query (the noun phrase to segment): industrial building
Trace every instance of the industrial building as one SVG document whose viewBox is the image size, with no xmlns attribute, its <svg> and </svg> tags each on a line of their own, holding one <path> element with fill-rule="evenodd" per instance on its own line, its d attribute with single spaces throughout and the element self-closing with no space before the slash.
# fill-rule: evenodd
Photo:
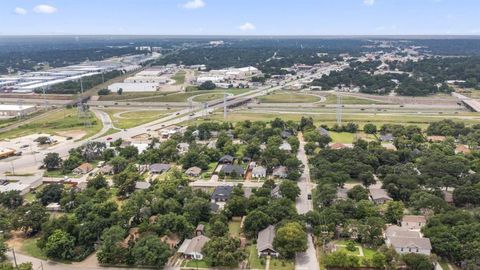
<svg viewBox="0 0 480 270">
<path fill-rule="evenodd" d="M 32 113 L 36 110 L 35 106 L 31 105 L 18 105 L 0 104 L 0 118 L 7 118 L 25 115 Z"/>
</svg>

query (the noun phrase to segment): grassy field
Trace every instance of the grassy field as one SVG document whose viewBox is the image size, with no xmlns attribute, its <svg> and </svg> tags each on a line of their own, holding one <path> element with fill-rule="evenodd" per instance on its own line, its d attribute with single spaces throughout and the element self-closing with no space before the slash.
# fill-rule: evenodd
<svg viewBox="0 0 480 270">
<path fill-rule="evenodd" d="M 352 143 L 354 140 L 355 142 L 355 135 L 354 133 L 340 132 L 329 132 L 331 139 L 332 137 L 332 142 L 337 143 Z"/>
<path fill-rule="evenodd" d="M 235 237 L 239 237 L 240 235 L 240 221 L 230 221 L 228 224 L 229 228 L 229 232 L 230 236 Z"/>
<path fill-rule="evenodd" d="M 343 104 L 356 104 L 360 105 L 365 104 L 365 105 L 372 104 L 384 104 L 383 102 L 366 99 L 363 99 L 355 97 L 349 96 L 343 96 L 342 101 Z M 337 104 L 337 96 L 332 94 L 328 94 L 326 97 L 325 105 L 326 104 Z"/>
<path fill-rule="evenodd" d="M 105 109 L 104 111 L 109 114 L 110 117 L 114 126 L 121 129 L 127 129 L 147 123 L 163 117 L 167 115 L 167 111 L 155 110 L 149 110 L 129 111 L 109 109 Z M 111 132 L 115 133 L 113 129 Z"/>
<path fill-rule="evenodd" d="M 181 85 L 185 83 L 185 79 L 186 71 L 182 70 L 180 71 L 178 71 L 175 75 L 170 78 L 174 80 L 175 80 L 175 85 Z"/>
<path fill-rule="evenodd" d="M 186 267 L 196 269 L 197 267 L 200 268 L 208 268 L 209 266 L 205 261 L 201 260 L 187 260 L 183 266 L 184 267 Z"/>
<path fill-rule="evenodd" d="M 136 98 L 145 98 L 157 96 L 162 95 L 161 93 L 157 92 L 127 92 L 120 95 L 116 93 L 112 93 L 109 95 L 103 96 L 99 96 L 99 100 L 102 101 L 124 101 Z"/>
<path fill-rule="evenodd" d="M 259 102 L 266 103 L 312 103 L 320 101 L 320 98 L 317 96 L 298 93 L 293 92 L 289 91 L 278 91 L 274 93 L 264 96 L 259 97 L 257 98 Z"/>
<path fill-rule="evenodd" d="M 23 240 L 22 245 L 20 249 L 21 252 L 32 257 L 45 260 L 47 259 L 47 257 L 44 251 L 43 251 L 38 247 L 37 246 L 37 238 L 30 238 Z"/>
<path fill-rule="evenodd" d="M 205 102 L 217 99 L 223 98 L 224 94 L 222 93 L 205 93 L 207 94 L 202 94 L 197 96 L 193 98 L 193 101 L 198 102 Z"/>
<path fill-rule="evenodd" d="M 60 109 L 62 110 L 53 111 L 45 113 L 43 117 L 37 119 L 30 123 L 19 126 L 19 127 L 0 134 L 0 139 L 12 138 L 19 137 L 36 133 L 42 133 L 55 134 L 58 132 L 64 131 L 81 130 L 86 132 L 85 138 L 89 137 L 99 132 L 102 128 L 102 124 L 93 113 L 89 112 L 87 118 L 79 118 L 76 109 Z M 85 121 L 90 122 L 90 127 L 85 127 Z"/>
<path fill-rule="evenodd" d="M 476 124 L 480 119 L 480 115 L 469 112 L 464 112 L 456 114 L 450 113 L 425 115 L 427 114 L 399 113 L 395 112 L 389 113 L 360 113 L 346 113 L 342 115 L 342 119 L 343 123 L 352 122 L 359 124 L 360 127 L 367 123 L 373 123 L 379 126 L 387 124 L 417 125 L 425 129 L 429 123 L 439 121 L 443 119 L 450 119 L 463 122 L 466 124 Z M 230 122 L 236 122 L 248 120 L 253 121 L 268 121 L 280 117 L 285 121 L 291 120 L 295 121 L 299 121 L 302 116 L 307 117 L 312 117 L 316 125 L 325 124 L 332 127 L 336 122 L 336 116 L 334 112 L 320 111 L 316 112 L 270 112 L 272 113 L 249 111 L 239 111 L 229 112 L 227 120 Z M 223 121 L 223 115 L 220 111 L 209 116 L 208 121 Z M 198 119 L 197 124 L 207 120 Z"/>
</svg>

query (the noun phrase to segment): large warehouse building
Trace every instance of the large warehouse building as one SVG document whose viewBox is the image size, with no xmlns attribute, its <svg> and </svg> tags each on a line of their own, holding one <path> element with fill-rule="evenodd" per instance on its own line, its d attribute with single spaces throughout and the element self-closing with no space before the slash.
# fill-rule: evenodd
<svg viewBox="0 0 480 270">
<path fill-rule="evenodd" d="M 14 117 L 22 115 L 26 115 L 34 112 L 35 110 L 35 106 L 31 105 L 16 105 L 4 104 L 0 104 L 0 118 L 10 117 Z"/>
</svg>

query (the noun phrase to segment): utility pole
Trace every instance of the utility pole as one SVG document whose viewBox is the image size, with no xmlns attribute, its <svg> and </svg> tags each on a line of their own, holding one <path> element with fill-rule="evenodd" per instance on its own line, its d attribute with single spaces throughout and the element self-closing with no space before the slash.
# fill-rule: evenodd
<svg viewBox="0 0 480 270">
<path fill-rule="evenodd" d="M 84 92 L 83 86 L 83 82 L 82 77 L 80 77 L 80 82 L 81 92 L 82 96 Z"/>
<path fill-rule="evenodd" d="M 15 248 L 12 249 L 13 257 L 16 270 L 17 268 L 18 270 L 18 266 L 16 258 L 15 249 Z"/>
<path fill-rule="evenodd" d="M 340 126 L 342 125 L 342 111 L 343 107 L 342 96 L 339 94 L 337 94 L 337 108 L 336 115 L 337 125 Z"/>
</svg>

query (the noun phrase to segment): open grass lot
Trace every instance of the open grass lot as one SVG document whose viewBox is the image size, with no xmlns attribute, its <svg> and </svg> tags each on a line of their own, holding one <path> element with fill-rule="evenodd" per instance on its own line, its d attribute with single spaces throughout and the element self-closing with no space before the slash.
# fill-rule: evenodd
<svg viewBox="0 0 480 270">
<path fill-rule="evenodd" d="M 100 120 L 98 120 L 94 114 L 89 112 L 87 113 L 88 117 L 86 118 L 79 118 L 76 109 L 72 108 L 73 109 L 64 109 L 47 112 L 41 117 L 36 119 L 30 123 L 19 126 L 19 127 L 0 134 L 0 139 L 12 138 L 19 137 L 36 133 L 58 134 L 56 132 L 78 130 L 86 131 L 85 139 L 99 132 L 103 126 Z M 90 122 L 91 126 L 87 127 L 85 126 L 85 121 Z"/>
<path fill-rule="evenodd" d="M 329 132 L 330 137 L 331 137 L 333 142 L 336 143 L 352 143 L 355 139 L 355 134 L 351 133 L 343 132 Z"/>
<path fill-rule="evenodd" d="M 437 114 L 439 113 L 423 114 L 418 114 L 407 112 L 394 112 L 376 113 L 360 112 L 356 113 L 350 112 L 342 115 L 342 120 L 344 123 L 351 122 L 355 122 L 362 128 L 365 123 L 373 123 L 379 126 L 386 124 L 418 125 L 422 128 L 426 128 L 429 123 L 439 121 L 443 119 L 449 119 L 461 121 L 468 125 L 480 122 L 480 114 L 471 112 L 449 113 Z M 236 122 L 248 120 L 253 121 L 267 121 L 272 120 L 277 117 L 281 117 L 285 121 L 289 120 L 298 121 L 303 117 L 312 117 L 316 125 L 325 124 L 332 127 L 336 122 L 335 109 L 330 110 L 304 111 L 276 111 L 272 112 L 254 111 L 237 111 L 229 112 L 227 120 L 230 122 Z M 199 123 L 206 121 L 223 121 L 223 115 L 220 111 L 209 116 L 208 120 L 202 119 L 195 120 Z"/>
<path fill-rule="evenodd" d="M 313 95 L 293 92 L 291 91 L 277 91 L 277 92 L 264 96 L 259 97 L 257 98 L 259 102 L 266 103 L 312 103 L 317 102 L 321 100 L 320 97 Z"/>
<path fill-rule="evenodd" d="M 43 251 L 38 247 L 37 246 L 37 239 L 39 238 L 28 238 L 23 240 L 22 245 L 20 249 L 21 252 L 32 257 L 45 260 L 47 259 L 47 257 L 44 251 Z"/>
<path fill-rule="evenodd" d="M 229 231 L 230 236 L 235 237 L 239 237 L 240 235 L 240 221 L 231 221 L 228 223 Z"/>
<path fill-rule="evenodd" d="M 175 80 L 175 85 L 181 85 L 185 83 L 185 79 L 186 71 L 182 70 L 180 71 L 178 71 L 175 75 L 170 78 L 174 80 Z"/>
<path fill-rule="evenodd" d="M 184 267 L 195 269 L 200 268 L 209 268 L 209 266 L 205 261 L 201 260 L 189 260 L 185 262 L 183 266 Z"/>
<path fill-rule="evenodd" d="M 110 109 L 105 109 L 104 111 L 109 114 L 110 117 L 114 126 L 121 129 L 127 129 L 147 123 L 166 116 L 169 112 L 161 110 L 142 110 L 130 111 Z M 113 129 L 111 132 L 115 133 Z"/>
<path fill-rule="evenodd" d="M 158 92 L 124 92 L 126 93 L 122 93 L 122 95 L 118 95 L 117 93 L 112 93 L 109 95 L 103 96 L 99 96 L 99 100 L 102 101 L 122 101 L 129 100 L 135 98 L 143 98 L 157 96 L 162 94 Z"/>
<path fill-rule="evenodd" d="M 385 103 L 378 101 L 368 99 L 364 99 L 350 96 L 343 96 L 342 99 L 342 103 L 345 104 L 356 104 L 360 105 L 365 104 L 365 105 L 372 104 L 385 104 Z M 337 96 L 332 94 L 328 94 L 326 97 L 325 105 L 326 104 L 337 104 Z"/>
<path fill-rule="evenodd" d="M 192 100 L 196 102 L 205 102 L 217 99 L 223 98 L 224 94 L 222 93 L 205 93 L 207 94 L 202 94 L 194 97 Z"/>
</svg>

